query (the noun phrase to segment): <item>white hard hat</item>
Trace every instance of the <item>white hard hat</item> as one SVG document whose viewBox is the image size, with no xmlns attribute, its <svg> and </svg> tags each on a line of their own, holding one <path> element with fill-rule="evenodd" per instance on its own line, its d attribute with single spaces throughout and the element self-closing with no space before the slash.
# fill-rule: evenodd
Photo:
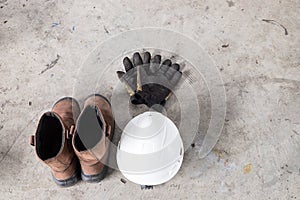
<svg viewBox="0 0 300 200">
<path fill-rule="evenodd" d="M 184 149 L 182 141 L 178 130 L 174 123 L 168 118 L 162 114 L 157 112 L 150 111 L 141 114 L 132 119 L 126 126 L 123 131 L 118 147 L 117 154 L 117 162 L 119 169 L 127 179 L 135 183 L 143 185 L 156 185 L 164 183 L 174 177 L 179 170 L 183 160 Z"/>
</svg>

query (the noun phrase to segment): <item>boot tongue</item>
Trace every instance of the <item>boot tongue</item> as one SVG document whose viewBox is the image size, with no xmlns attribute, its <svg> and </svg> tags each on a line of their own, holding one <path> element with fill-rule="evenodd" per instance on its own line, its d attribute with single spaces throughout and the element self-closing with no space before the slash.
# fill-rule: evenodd
<svg viewBox="0 0 300 200">
<path fill-rule="evenodd" d="M 75 144 L 77 148 L 78 151 L 82 151 L 91 149 L 97 145 L 102 138 L 104 133 L 103 132 L 103 122 L 98 110 L 95 106 L 86 106 L 79 117 L 77 124 L 77 134 L 75 135 L 80 136 L 75 138 Z"/>
</svg>

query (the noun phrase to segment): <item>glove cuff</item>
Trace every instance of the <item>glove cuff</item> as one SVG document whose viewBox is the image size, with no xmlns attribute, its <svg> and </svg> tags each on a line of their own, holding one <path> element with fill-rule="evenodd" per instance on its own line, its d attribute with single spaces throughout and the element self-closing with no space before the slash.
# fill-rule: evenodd
<svg viewBox="0 0 300 200">
<path fill-rule="evenodd" d="M 130 98 L 131 103 L 135 105 L 142 104 L 146 103 L 145 102 L 145 101 L 141 96 L 136 93 L 137 94 L 132 95 Z"/>
</svg>

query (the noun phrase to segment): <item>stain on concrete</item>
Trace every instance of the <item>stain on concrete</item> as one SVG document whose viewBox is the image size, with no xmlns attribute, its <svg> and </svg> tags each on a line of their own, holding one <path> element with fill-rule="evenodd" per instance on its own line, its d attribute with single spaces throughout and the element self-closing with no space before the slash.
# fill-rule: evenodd
<svg viewBox="0 0 300 200">
<path fill-rule="evenodd" d="M 60 58 L 60 55 L 57 54 L 57 58 L 55 60 L 51 61 L 52 62 L 46 65 L 47 67 L 47 68 L 41 71 L 40 74 L 42 74 L 48 70 L 54 67 L 57 63 Z"/>
<path fill-rule="evenodd" d="M 124 184 L 126 184 L 127 181 L 125 179 L 121 178 L 120 181 Z"/>
<path fill-rule="evenodd" d="M 105 25 L 104 27 L 103 27 L 106 33 L 109 34 L 109 32 L 107 28 L 106 27 Z"/>
<path fill-rule="evenodd" d="M 247 164 L 244 168 L 244 174 L 246 174 L 250 173 L 252 166 L 251 164 Z"/>
<path fill-rule="evenodd" d="M 233 7 L 235 4 L 233 1 L 227 1 L 229 7 Z"/>
</svg>

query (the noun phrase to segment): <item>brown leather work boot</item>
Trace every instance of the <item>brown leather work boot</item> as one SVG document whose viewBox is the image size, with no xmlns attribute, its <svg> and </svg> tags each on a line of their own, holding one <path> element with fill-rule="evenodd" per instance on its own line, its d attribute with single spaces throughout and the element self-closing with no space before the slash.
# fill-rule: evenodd
<svg viewBox="0 0 300 200">
<path fill-rule="evenodd" d="M 52 173 L 54 181 L 60 186 L 70 186 L 76 183 L 80 178 L 80 168 L 78 160 L 76 156 L 72 147 L 71 138 L 72 133 L 75 129 L 75 122 L 79 116 L 80 110 L 79 105 L 76 100 L 70 97 L 65 97 L 56 102 L 53 107 L 51 112 L 47 112 L 42 115 L 39 122 L 35 136 L 31 136 L 31 145 L 35 146 L 35 148 L 38 158 L 51 168 Z"/>
<path fill-rule="evenodd" d="M 82 180 L 90 182 L 98 182 L 102 180 L 105 176 L 107 171 L 107 166 L 105 165 L 108 159 L 110 143 L 113 137 L 114 131 L 114 119 L 110 103 L 106 98 L 98 94 L 96 94 L 88 97 L 85 101 L 83 110 L 80 115 L 77 121 L 75 133 L 72 142 L 74 149 L 76 154 L 79 159 L 81 166 L 81 176 Z"/>
</svg>

